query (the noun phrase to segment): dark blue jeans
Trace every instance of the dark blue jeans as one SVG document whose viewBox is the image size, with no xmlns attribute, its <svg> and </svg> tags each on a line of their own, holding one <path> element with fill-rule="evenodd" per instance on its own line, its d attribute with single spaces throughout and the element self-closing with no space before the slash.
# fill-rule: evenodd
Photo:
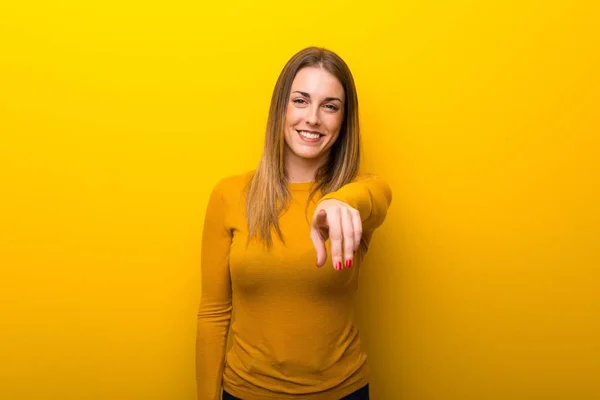
<svg viewBox="0 0 600 400">
<path fill-rule="evenodd" d="M 369 400 L 369 385 L 367 385 L 345 397 L 339 400 Z M 223 394 L 222 399 L 225 400 L 243 400 L 235 397 L 223 390 Z"/>
</svg>

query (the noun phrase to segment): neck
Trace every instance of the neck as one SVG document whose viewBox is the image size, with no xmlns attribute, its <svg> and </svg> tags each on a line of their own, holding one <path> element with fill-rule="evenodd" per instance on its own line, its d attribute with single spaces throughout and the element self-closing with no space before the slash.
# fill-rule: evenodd
<svg viewBox="0 0 600 400">
<path fill-rule="evenodd" d="M 286 151 L 285 158 L 286 171 L 289 182 L 311 182 L 315 180 L 316 172 L 327 160 L 329 154 L 325 154 L 319 158 L 309 159 L 302 158 L 297 156 L 290 151 Z"/>
</svg>

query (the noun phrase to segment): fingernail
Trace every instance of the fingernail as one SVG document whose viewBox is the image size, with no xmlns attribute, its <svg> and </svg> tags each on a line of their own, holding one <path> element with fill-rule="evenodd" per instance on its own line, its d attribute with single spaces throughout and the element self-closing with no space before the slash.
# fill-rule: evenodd
<svg viewBox="0 0 600 400">
<path fill-rule="evenodd" d="M 342 270 L 342 265 L 341 261 L 338 261 L 336 264 L 336 269 L 338 270 Z"/>
<path fill-rule="evenodd" d="M 353 260 L 350 259 L 346 260 L 346 266 L 347 268 L 351 268 L 352 266 L 352 261 Z"/>
</svg>

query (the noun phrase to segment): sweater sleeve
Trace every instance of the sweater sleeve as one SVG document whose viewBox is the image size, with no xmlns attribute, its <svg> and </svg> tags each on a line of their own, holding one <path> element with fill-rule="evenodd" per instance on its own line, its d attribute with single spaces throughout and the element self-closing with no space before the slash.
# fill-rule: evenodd
<svg viewBox="0 0 600 400">
<path fill-rule="evenodd" d="M 345 185 L 338 190 L 334 192 L 329 193 L 322 197 L 320 201 L 327 199 L 336 199 L 344 202 L 359 211 L 363 226 L 363 232 L 367 234 L 371 233 L 383 223 L 392 200 L 392 192 L 390 187 L 386 180 L 378 176 L 377 175 L 361 175 L 350 183 Z"/>
<path fill-rule="evenodd" d="M 197 318 L 196 363 L 197 397 L 200 400 L 217 400 L 221 398 L 222 375 L 224 366 L 227 337 L 231 316 L 232 307 L 231 300 L 231 282 L 229 270 L 229 254 L 232 237 L 230 230 L 226 227 L 227 204 L 223 193 L 223 186 L 222 182 L 215 186 L 210 196 L 206 212 L 202 236 L 201 249 L 201 298 Z"/>
</svg>

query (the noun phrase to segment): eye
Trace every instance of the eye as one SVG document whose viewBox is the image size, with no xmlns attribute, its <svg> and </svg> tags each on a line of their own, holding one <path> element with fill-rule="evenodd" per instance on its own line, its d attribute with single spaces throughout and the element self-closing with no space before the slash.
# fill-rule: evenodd
<svg viewBox="0 0 600 400">
<path fill-rule="evenodd" d="M 339 110 L 339 107 L 333 104 L 327 104 L 324 106 L 330 110 L 335 111 Z"/>
<path fill-rule="evenodd" d="M 301 98 L 297 98 L 292 100 L 294 102 L 292 103 L 299 104 L 304 104 L 308 103 L 303 99 Z"/>
</svg>

